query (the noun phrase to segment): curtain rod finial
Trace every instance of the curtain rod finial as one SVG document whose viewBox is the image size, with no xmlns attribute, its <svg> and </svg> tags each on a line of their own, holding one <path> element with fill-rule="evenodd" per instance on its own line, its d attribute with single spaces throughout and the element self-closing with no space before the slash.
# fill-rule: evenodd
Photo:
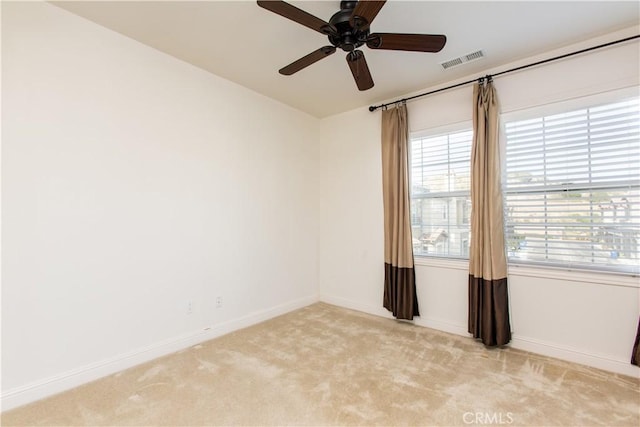
<svg viewBox="0 0 640 427">
<path fill-rule="evenodd" d="M 370 112 L 373 112 L 378 108 L 374 106 L 369 106 L 369 108 L 368 108 Z"/>
</svg>

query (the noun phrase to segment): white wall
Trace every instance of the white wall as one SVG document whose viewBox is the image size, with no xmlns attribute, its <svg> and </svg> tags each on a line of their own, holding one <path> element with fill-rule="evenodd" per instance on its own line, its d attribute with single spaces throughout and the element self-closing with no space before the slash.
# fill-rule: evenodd
<svg viewBox="0 0 640 427">
<path fill-rule="evenodd" d="M 390 317 L 382 307 L 383 285 L 383 212 L 381 188 L 380 112 L 370 113 L 363 108 L 322 120 L 321 134 L 320 192 L 321 198 L 319 258 L 319 278 L 321 299 L 336 304 Z M 640 370 L 629 363 L 640 312 L 640 284 L 637 278 L 573 272 L 558 272 L 520 267 L 509 267 L 511 319 L 514 336 L 511 346 L 574 361 L 638 377 Z M 638 86 L 640 77 L 638 41 L 495 78 L 503 113 L 620 88 Z M 422 316 L 415 320 L 418 324 L 467 336 L 467 262 L 441 261 L 423 258 L 416 261 L 418 295 Z M 467 86 L 408 102 L 410 130 L 416 131 L 470 121 L 472 86 Z M 560 54 L 636 34 L 637 27 L 536 57 L 488 71 L 493 73 Z M 480 76 L 469 76 L 462 81 Z"/>
<path fill-rule="evenodd" d="M 6 409 L 251 323 L 317 301 L 317 136 L 318 120 L 105 29 L 47 3 L 2 2 L 2 206 L 3 210 L 2 293 L 2 404 Z M 222 308 L 216 308 L 216 297 L 223 297 Z M 193 301 L 193 314 L 187 314 L 188 301 Z"/>
</svg>

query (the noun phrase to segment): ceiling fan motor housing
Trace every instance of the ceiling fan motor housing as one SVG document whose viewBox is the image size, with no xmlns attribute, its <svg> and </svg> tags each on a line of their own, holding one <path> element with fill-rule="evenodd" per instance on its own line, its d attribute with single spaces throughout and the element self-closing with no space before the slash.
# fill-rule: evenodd
<svg viewBox="0 0 640 427">
<path fill-rule="evenodd" d="M 357 1 L 341 1 L 340 5 L 341 10 L 334 14 L 331 18 L 329 22 L 337 31 L 337 33 L 328 35 L 329 40 L 332 45 L 341 49 L 346 52 L 350 52 L 363 45 L 366 41 L 369 34 L 369 29 L 360 30 L 353 28 L 350 22 Z"/>
</svg>

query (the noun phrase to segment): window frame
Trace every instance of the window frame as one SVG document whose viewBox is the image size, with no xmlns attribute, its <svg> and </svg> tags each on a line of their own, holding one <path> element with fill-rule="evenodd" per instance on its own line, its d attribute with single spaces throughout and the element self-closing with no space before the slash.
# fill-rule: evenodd
<svg viewBox="0 0 640 427">
<path fill-rule="evenodd" d="M 505 215 L 505 237 L 507 224 L 506 181 L 507 177 L 506 168 L 506 141 L 504 125 L 509 122 L 551 115 L 566 111 L 577 110 L 593 106 L 616 102 L 629 98 L 640 96 L 640 87 L 635 86 L 593 94 L 574 97 L 533 106 L 521 107 L 508 111 L 504 111 L 500 114 L 501 136 L 501 170 L 503 191 L 505 195 L 504 209 Z M 534 275 L 541 277 L 560 278 L 580 277 L 579 281 L 593 282 L 592 277 L 609 277 L 613 275 L 621 280 L 620 285 L 630 286 L 629 280 L 633 281 L 632 286 L 636 287 L 635 279 L 640 275 L 639 271 L 614 268 L 608 268 L 603 265 L 596 265 L 592 268 L 576 265 L 508 259 L 508 267 L 513 274 Z M 410 132 L 409 167 L 410 204 L 414 199 L 412 177 L 412 157 L 413 141 L 420 138 L 440 136 L 459 132 L 472 131 L 472 120 L 466 120 L 458 122 Z M 427 253 L 415 253 L 414 258 L 417 265 L 463 269 L 467 269 L 468 256 L 443 255 Z M 467 193 L 462 191 L 431 193 L 441 197 L 449 197 L 470 196 L 470 189 Z M 504 251 L 508 251 L 506 240 Z M 413 210 L 411 214 L 413 220 Z"/>
<path fill-rule="evenodd" d="M 640 87 L 635 86 L 596 94 L 578 97 L 508 112 L 502 112 L 500 116 L 502 145 L 501 149 L 502 159 L 502 182 L 504 198 L 504 213 L 505 239 L 506 241 L 509 223 L 507 212 L 510 206 L 507 202 L 508 194 L 559 194 L 567 189 L 566 185 L 558 186 L 546 186 L 542 184 L 526 191 L 520 188 L 510 192 L 507 183 L 507 153 L 506 124 L 529 119 L 536 119 L 579 110 L 597 107 L 624 101 L 626 99 L 636 98 L 640 97 Z M 555 260 L 545 261 L 527 260 L 512 258 L 508 253 L 508 243 L 505 241 L 505 248 L 509 267 L 521 268 L 546 269 L 553 271 L 570 271 L 575 272 L 612 274 L 637 277 L 640 272 L 640 266 L 608 266 L 604 264 L 593 264 L 593 268 L 585 264 L 574 264 Z M 638 188 L 634 186 L 630 186 L 625 182 L 610 181 L 605 184 L 587 185 L 582 190 L 608 190 L 613 191 L 625 188 Z M 577 191 L 581 184 L 577 184 L 568 191 Z"/>
<path fill-rule="evenodd" d="M 429 193 L 429 197 L 414 197 L 413 190 L 412 174 L 413 166 L 413 142 L 418 139 L 431 138 L 465 132 L 473 132 L 471 119 L 463 121 L 411 132 L 409 134 L 409 157 L 408 161 L 409 169 L 410 206 L 414 200 L 432 199 L 453 198 L 459 198 L 466 197 L 470 199 L 470 190 L 443 191 Z M 428 253 L 414 253 L 414 258 L 418 257 L 431 259 L 450 260 L 464 261 L 468 260 L 468 256 L 459 255 Z M 410 208 L 412 239 L 418 239 L 413 234 L 413 220 L 414 212 Z M 467 225 L 470 233 L 470 221 Z M 471 152 L 469 152 L 469 164 L 470 162 Z"/>
</svg>

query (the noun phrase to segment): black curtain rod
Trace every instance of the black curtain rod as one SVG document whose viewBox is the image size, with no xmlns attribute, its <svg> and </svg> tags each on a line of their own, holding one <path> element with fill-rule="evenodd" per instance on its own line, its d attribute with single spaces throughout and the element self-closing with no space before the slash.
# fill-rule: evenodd
<svg viewBox="0 0 640 427">
<path fill-rule="evenodd" d="M 629 41 L 640 37 L 640 35 L 635 35 L 629 37 L 591 47 L 558 56 L 499 72 L 492 75 L 488 75 L 463 82 L 446 87 L 415 95 L 410 97 L 375 106 L 370 106 L 368 111 L 372 112 L 380 108 L 381 108 L 400 103 L 406 103 L 407 101 L 433 94 L 462 86 L 477 82 L 482 82 L 485 78 L 490 80 L 494 77 L 517 71 L 550 62 L 562 59 L 594 50 Z"/>
</svg>

